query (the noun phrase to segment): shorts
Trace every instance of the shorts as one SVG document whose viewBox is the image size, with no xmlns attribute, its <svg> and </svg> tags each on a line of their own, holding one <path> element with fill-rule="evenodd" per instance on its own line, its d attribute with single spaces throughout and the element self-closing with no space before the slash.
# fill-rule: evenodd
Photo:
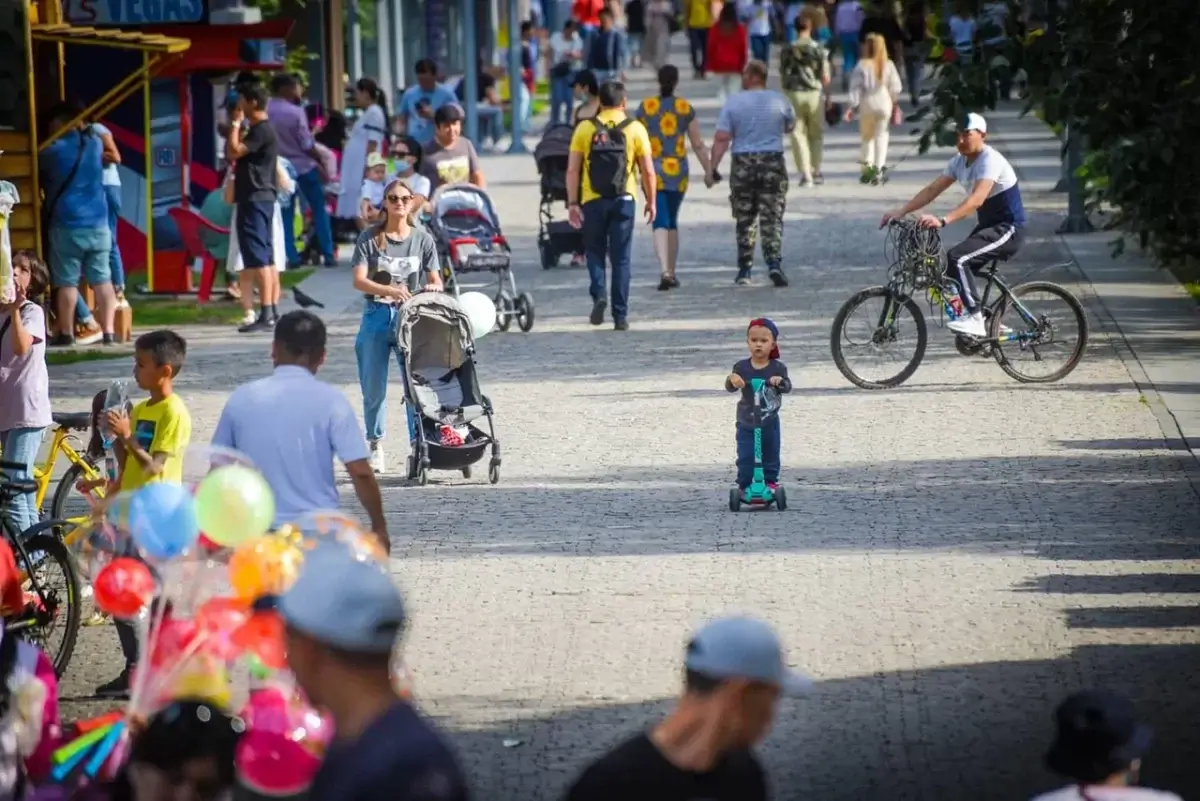
<svg viewBox="0 0 1200 801">
<path fill-rule="evenodd" d="M 82 276 L 92 288 L 111 282 L 110 257 L 113 244 L 110 230 L 105 223 L 104 227 L 75 229 L 62 226 L 52 226 L 49 233 L 49 257 L 52 286 L 57 287 L 78 287 Z"/>
<path fill-rule="evenodd" d="M 236 211 L 236 233 L 239 251 L 244 269 L 256 269 L 274 266 L 273 222 L 276 205 L 275 201 L 244 201 L 237 204 Z"/>
<path fill-rule="evenodd" d="M 676 230 L 678 226 L 678 217 L 680 208 L 685 196 L 683 192 L 677 191 L 661 190 L 656 193 L 656 211 L 653 230 Z"/>
</svg>

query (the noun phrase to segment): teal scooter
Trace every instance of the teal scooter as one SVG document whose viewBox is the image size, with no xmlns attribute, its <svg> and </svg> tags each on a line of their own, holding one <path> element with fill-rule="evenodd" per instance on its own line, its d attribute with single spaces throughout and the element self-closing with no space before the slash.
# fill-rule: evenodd
<svg viewBox="0 0 1200 801">
<path fill-rule="evenodd" d="M 762 446 L 762 424 L 776 415 L 780 407 L 779 394 L 762 379 L 755 378 L 750 380 L 754 395 L 755 419 L 758 424 L 754 430 L 754 453 L 755 463 L 751 485 L 743 491 L 737 487 L 731 488 L 729 495 L 729 509 L 734 512 L 740 511 L 742 505 L 765 507 L 775 506 L 778 511 L 787 510 L 785 487 L 780 486 L 773 490 L 766 484 L 763 467 Z"/>
</svg>

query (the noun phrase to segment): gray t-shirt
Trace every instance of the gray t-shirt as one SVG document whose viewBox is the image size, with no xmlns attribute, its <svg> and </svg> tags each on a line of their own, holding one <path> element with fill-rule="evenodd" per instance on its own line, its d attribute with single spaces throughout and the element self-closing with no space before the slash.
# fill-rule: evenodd
<svg viewBox="0 0 1200 801">
<path fill-rule="evenodd" d="M 45 358 L 46 340 L 45 316 L 41 307 L 32 302 L 26 302 L 18 309 L 24 328 L 33 336 L 33 347 L 22 356 L 14 353 L 14 335 L 9 313 L 0 314 L 0 408 L 0 431 L 22 428 L 41 428 L 51 425 L 51 408 L 47 367 Z"/>
<path fill-rule="evenodd" d="M 359 234 L 352 259 L 352 267 L 366 264 L 368 277 L 373 277 L 379 271 L 386 271 L 391 277 L 391 286 L 405 285 L 414 290 L 439 271 L 437 248 L 433 237 L 422 228 L 412 227 L 407 237 L 398 240 L 382 235 L 384 246 L 381 250 L 376 240 L 380 238 L 378 230 L 372 227 Z M 368 299 L 383 303 L 396 303 L 394 299 L 367 295 Z"/>
<path fill-rule="evenodd" d="M 478 157 L 472 143 L 464 137 L 460 137 L 452 146 L 444 147 L 435 143 L 423 156 L 420 173 L 430 181 L 432 192 L 447 184 L 463 183 L 469 181 L 471 175 L 479 171 Z"/>
</svg>

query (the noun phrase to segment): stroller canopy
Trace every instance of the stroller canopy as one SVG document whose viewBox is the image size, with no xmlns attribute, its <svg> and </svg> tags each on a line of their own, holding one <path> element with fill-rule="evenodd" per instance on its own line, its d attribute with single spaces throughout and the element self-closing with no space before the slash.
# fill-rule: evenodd
<svg viewBox="0 0 1200 801">
<path fill-rule="evenodd" d="M 416 295 L 402 306 L 398 318 L 398 346 L 405 355 L 408 369 L 437 368 L 456 370 L 471 358 L 474 348 L 473 334 L 469 317 L 457 298 L 449 294 L 437 292 L 427 292 Z"/>
<path fill-rule="evenodd" d="M 430 200 L 432 210 L 430 225 L 438 231 L 444 228 L 444 219 L 449 214 L 457 213 L 480 217 L 497 232 L 501 231 L 499 219 L 495 207 L 486 191 L 472 184 L 460 183 L 445 185 L 436 190 Z"/>
<path fill-rule="evenodd" d="M 559 124 L 549 128 L 535 147 L 534 152 L 534 158 L 540 172 L 544 172 L 549 168 L 558 169 L 558 162 L 565 164 L 570 152 L 570 145 L 574 130 L 573 125 Z"/>
</svg>

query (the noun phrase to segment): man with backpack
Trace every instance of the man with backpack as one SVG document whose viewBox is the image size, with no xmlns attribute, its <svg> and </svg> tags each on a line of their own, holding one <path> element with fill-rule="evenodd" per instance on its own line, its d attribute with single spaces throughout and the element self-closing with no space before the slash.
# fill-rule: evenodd
<svg viewBox="0 0 1200 801">
<path fill-rule="evenodd" d="M 612 263 L 611 294 L 614 329 L 620 331 L 628 330 L 627 318 L 636 196 L 639 176 L 644 196 L 644 216 L 649 224 L 655 219 L 656 178 L 648 133 L 642 123 L 626 116 L 626 89 L 621 82 L 608 81 L 599 88 L 600 110 L 594 118 L 583 120 L 576 126 L 570 147 L 567 182 L 569 216 L 572 227 L 582 229 L 593 304 L 590 321 L 593 326 L 603 323 L 608 304 L 605 288 L 605 259 Z"/>
<path fill-rule="evenodd" d="M 795 22 L 797 41 L 781 49 L 780 60 L 781 86 L 795 113 L 796 123 L 791 133 L 791 142 L 794 159 L 801 176 L 801 186 L 824 183 L 821 168 L 823 144 L 824 116 L 823 91 L 831 82 L 831 69 L 828 54 L 822 46 L 812 38 L 812 21 L 808 15 L 800 15 Z"/>
</svg>

